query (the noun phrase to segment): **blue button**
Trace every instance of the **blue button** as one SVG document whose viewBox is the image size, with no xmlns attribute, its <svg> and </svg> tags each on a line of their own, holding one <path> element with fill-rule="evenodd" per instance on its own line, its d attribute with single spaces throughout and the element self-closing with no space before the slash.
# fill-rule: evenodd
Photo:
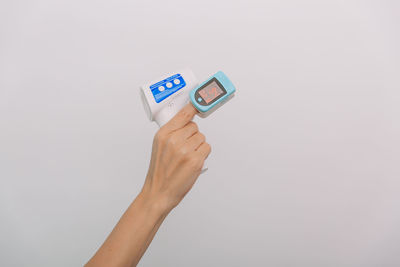
<svg viewBox="0 0 400 267">
<path fill-rule="evenodd" d="M 196 100 L 198 100 L 198 102 L 202 102 L 202 98 L 200 97 Z"/>
</svg>

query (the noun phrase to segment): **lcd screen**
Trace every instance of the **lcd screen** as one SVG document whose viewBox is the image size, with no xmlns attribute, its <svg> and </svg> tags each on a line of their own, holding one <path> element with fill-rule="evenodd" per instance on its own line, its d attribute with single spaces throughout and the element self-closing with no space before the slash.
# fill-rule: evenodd
<svg viewBox="0 0 400 267">
<path fill-rule="evenodd" d="M 224 92 L 218 85 L 215 81 L 214 81 L 210 83 L 198 92 L 202 98 L 203 98 L 206 103 L 207 104 L 208 104 L 215 99 L 220 95 L 224 93 Z"/>
</svg>

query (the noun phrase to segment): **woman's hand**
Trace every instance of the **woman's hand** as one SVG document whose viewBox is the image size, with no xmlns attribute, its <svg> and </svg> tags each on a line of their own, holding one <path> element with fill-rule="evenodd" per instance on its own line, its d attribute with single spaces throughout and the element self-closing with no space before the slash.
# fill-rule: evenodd
<svg viewBox="0 0 400 267">
<path fill-rule="evenodd" d="M 210 146 L 206 141 L 205 136 L 199 132 L 197 125 L 192 120 L 197 111 L 193 106 L 189 103 L 173 118 L 158 131 L 154 138 L 150 165 L 146 180 L 141 193 L 146 199 L 150 199 L 162 210 L 167 213 L 178 204 L 192 187 L 201 172 L 202 167 L 211 150 Z"/>
<path fill-rule="evenodd" d="M 175 207 L 192 187 L 200 173 L 204 162 L 210 152 L 210 146 L 205 141 L 204 135 L 199 132 L 196 124 L 192 120 L 197 111 L 192 105 L 188 104 L 180 112 L 158 131 L 154 138 L 152 154 L 149 170 L 142 191 L 128 208 L 104 243 L 99 249 L 86 266 L 129 267 L 137 265 L 169 211 Z"/>
</svg>

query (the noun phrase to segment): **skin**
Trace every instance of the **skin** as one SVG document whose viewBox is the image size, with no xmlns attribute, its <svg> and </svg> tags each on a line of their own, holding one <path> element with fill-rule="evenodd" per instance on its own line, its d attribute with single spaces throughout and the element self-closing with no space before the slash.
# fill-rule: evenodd
<svg viewBox="0 0 400 267">
<path fill-rule="evenodd" d="M 163 221 L 173 208 L 176 207 L 193 186 L 201 172 L 202 167 L 211 150 L 210 144 L 206 143 L 205 136 L 200 133 L 196 124 L 192 120 L 197 111 L 192 105 L 188 104 L 174 117 L 157 132 L 154 138 L 150 166 L 142 190 L 123 215 L 111 233 L 96 253 L 85 266 L 131 267 L 137 265 Z"/>
</svg>

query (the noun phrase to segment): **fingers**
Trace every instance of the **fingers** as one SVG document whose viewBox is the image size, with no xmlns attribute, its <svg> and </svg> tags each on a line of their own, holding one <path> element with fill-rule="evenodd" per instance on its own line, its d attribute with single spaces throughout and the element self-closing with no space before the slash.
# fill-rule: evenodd
<svg viewBox="0 0 400 267">
<path fill-rule="evenodd" d="M 204 164 L 205 159 L 207 158 L 211 151 L 211 148 L 209 144 L 205 142 L 203 142 L 198 148 L 198 149 L 191 154 L 189 167 L 194 170 L 199 171 L 198 175 L 199 174 Z"/>
<path fill-rule="evenodd" d="M 197 124 L 191 121 L 190 122 L 186 124 L 187 125 L 173 133 L 177 135 L 178 135 L 180 139 L 184 142 L 195 134 L 199 131 Z"/>
<path fill-rule="evenodd" d="M 204 160 L 208 157 L 211 152 L 211 147 L 208 143 L 204 142 L 198 147 L 198 148 L 195 153 L 197 154 Z"/>
<path fill-rule="evenodd" d="M 193 151 L 197 150 L 200 146 L 202 144 L 205 142 L 205 137 L 202 133 L 198 132 L 193 135 L 193 136 L 188 139 L 186 144 L 188 151 Z"/>
<path fill-rule="evenodd" d="M 163 128 L 168 132 L 172 132 L 177 130 L 183 127 L 189 122 L 192 120 L 197 111 L 193 106 L 191 103 L 189 103 L 184 107 L 167 123 L 161 128 Z"/>
</svg>

